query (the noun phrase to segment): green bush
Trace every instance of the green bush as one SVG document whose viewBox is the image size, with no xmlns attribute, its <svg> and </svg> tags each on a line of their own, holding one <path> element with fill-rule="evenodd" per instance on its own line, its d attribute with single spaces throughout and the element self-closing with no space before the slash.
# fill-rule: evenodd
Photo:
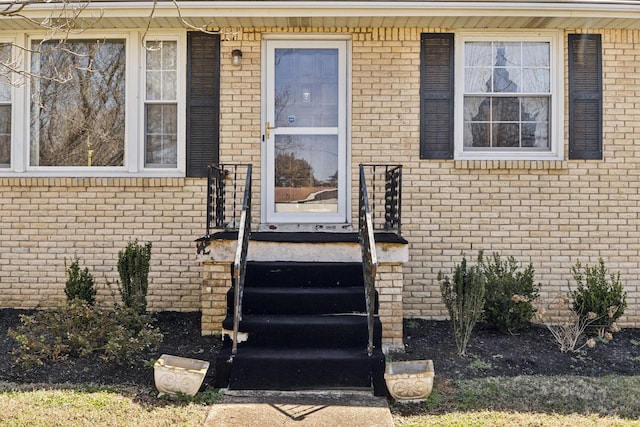
<svg viewBox="0 0 640 427">
<path fill-rule="evenodd" d="M 620 273 L 614 274 L 609 274 L 602 257 L 596 266 L 582 266 L 579 260 L 572 268 L 573 277 L 577 285 L 576 289 L 570 291 L 573 301 L 573 310 L 581 319 L 594 318 L 598 321 L 591 324 L 590 329 L 597 329 L 599 334 L 603 336 L 605 328 L 611 327 L 624 312 L 627 306 L 626 299 L 626 293 L 620 280 Z"/>
<path fill-rule="evenodd" d="M 119 252 L 119 258 L 117 267 L 120 277 L 119 289 L 122 300 L 125 307 L 130 308 L 141 314 L 146 313 L 148 283 L 149 263 L 151 256 L 152 243 L 148 242 L 144 245 L 140 244 L 136 241 L 129 242 L 125 249 Z"/>
<path fill-rule="evenodd" d="M 526 269 L 520 270 L 517 262 L 514 257 L 510 257 L 505 260 L 501 259 L 499 253 L 493 253 L 492 257 L 483 257 L 482 252 L 479 258 L 486 281 L 486 288 L 484 308 L 484 320 L 501 331 L 513 333 L 528 326 L 536 312 L 533 302 L 539 297 L 540 284 L 534 284 L 534 269 L 532 264 L 528 265 Z"/>
<path fill-rule="evenodd" d="M 65 284 L 65 293 L 68 301 L 79 299 L 85 301 L 90 305 L 94 305 L 97 291 L 95 288 L 94 279 L 86 266 L 83 271 L 79 265 L 79 260 L 76 258 L 66 270 L 67 280 Z"/>
<path fill-rule="evenodd" d="M 95 355 L 106 361 L 115 361 L 120 363 L 132 360 L 137 353 L 146 349 L 154 349 L 162 342 L 162 334 L 150 325 L 152 320 L 148 315 L 141 315 L 130 309 L 102 310 L 89 305 L 86 301 L 75 299 L 66 305 L 55 309 L 39 311 L 32 315 L 22 315 L 20 325 L 14 329 L 9 329 L 9 334 L 18 344 L 12 352 L 13 360 L 26 369 L 41 365 L 46 360 L 57 361 L 85 356 Z"/>
<path fill-rule="evenodd" d="M 481 316 L 484 303 L 485 285 L 485 278 L 481 269 L 478 265 L 467 268 L 467 260 L 463 257 L 462 262 L 456 266 L 452 280 L 447 276 L 443 276 L 441 271 L 438 275 L 443 300 L 448 310 L 451 319 L 455 340 L 459 355 L 464 356 L 473 328 Z"/>
</svg>

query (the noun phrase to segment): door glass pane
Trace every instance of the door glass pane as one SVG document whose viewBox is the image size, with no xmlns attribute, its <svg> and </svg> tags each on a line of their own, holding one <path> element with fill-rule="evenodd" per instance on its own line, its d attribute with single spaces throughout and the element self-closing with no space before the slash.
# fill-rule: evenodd
<svg viewBox="0 0 640 427">
<path fill-rule="evenodd" d="M 274 106 L 274 119 L 276 127 L 338 127 L 338 49 L 275 49 L 275 83 Z"/>
<path fill-rule="evenodd" d="M 336 135 L 277 135 L 275 139 L 275 211 L 279 213 L 311 212 L 320 213 L 334 213 L 338 211 L 338 139 Z"/>
</svg>

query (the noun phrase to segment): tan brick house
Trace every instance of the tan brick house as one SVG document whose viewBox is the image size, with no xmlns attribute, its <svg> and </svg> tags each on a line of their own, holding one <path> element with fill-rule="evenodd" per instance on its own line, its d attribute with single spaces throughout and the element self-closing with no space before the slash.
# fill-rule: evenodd
<svg viewBox="0 0 640 427">
<path fill-rule="evenodd" d="M 11 72 L 0 75 L 0 307 L 50 307 L 64 302 L 65 261 L 76 257 L 95 274 L 103 304 L 111 304 L 106 282 L 116 280 L 117 252 L 133 238 L 154 243 L 148 304 L 151 310 L 203 311 L 204 332 L 218 333 L 234 240 L 210 242 L 209 255 L 197 250 L 195 241 L 206 233 L 207 164 L 253 164 L 253 230 L 265 233 L 351 232 L 358 227 L 358 164 L 402 165 L 402 235 L 407 244 L 379 244 L 380 311 L 386 345 L 401 344 L 401 317 L 446 318 L 436 278 L 439 271 L 449 272 L 464 254 L 473 259 L 480 249 L 533 263 L 545 298 L 565 288 L 574 262 L 593 263 L 601 256 L 611 270 L 619 271 L 628 293 L 628 308 L 622 320 L 625 325 L 640 326 L 640 139 L 638 132 L 640 93 L 640 3 L 633 1 L 349 1 L 189 1 L 152 3 L 143 1 L 94 1 L 77 10 L 69 4 L 32 2 L 23 7 L 6 0 L 0 22 L 0 57 Z M 358 258 L 358 247 L 337 239 L 334 246 L 279 246 L 293 259 Z M 63 22 L 64 14 L 77 14 L 68 42 L 84 55 L 67 55 L 55 45 L 59 35 L 33 21 Z M 249 248 L 249 259 L 267 259 L 275 253 L 268 237 Z"/>
</svg>

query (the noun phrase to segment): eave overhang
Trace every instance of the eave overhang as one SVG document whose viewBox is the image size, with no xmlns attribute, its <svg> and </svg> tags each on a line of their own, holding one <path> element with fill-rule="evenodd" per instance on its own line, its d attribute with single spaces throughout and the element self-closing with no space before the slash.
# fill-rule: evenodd
<svg viewBox="0 0 640 427">
<path fill-rule="evenodd" d="M 39 20 L 49 17 L 58 17 L 63 14 L 66 5 L 68 14 L 78 5 L 85 5 L 80 15 L 84 19 L 93 21 L 100 17 L 92 26 L 96 28 L 145 28 L 149 23 L 152 28 L 188 28 L 185 22 L 196 27 L 205 26 L 212 28 L 251 27 L 265 28 L 278 27 L 355 28 L 392 27 L 438 28 L 452 30 L 463 28 L 494 29 L 506 28 L 541 29 L 561 29 L 572 28 L 595 29 L 640 29 L 640 1 L 542 1 L 530 2 L 508 1 L 324 1 L 181 1 L 162 0 L 157 2 L 133 1 L 49 2 L 24 0 L 26 4 L 17 16 L 0 16 L 0 28 L 8 30 L 29 29 L 38 28 L 31 20 Z M 0 0 L 0 10 L 12 1 Z"/>
</svg>

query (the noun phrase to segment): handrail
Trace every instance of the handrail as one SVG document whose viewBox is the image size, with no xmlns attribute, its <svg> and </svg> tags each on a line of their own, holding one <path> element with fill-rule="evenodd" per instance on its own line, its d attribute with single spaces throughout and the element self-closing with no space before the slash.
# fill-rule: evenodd
<svg viewBox="0 0 640 427">
<path fill-rule="evenodd" d="M 242 300 L 246 269 L 248 246 L 250 236 L 251 218 L 251 192 L 252 166 L 250 163 L 247 168 L 242 209 L 241 210 L 237 244 L 233 267 L 233 276 L 235 285 L 234 308 L 234 314 L 232 338 L 232 358 L 236 355 L 238 342 L 239 324 L 242 319 Z"/>
<path fill-rule="evenodd" d="M 360 168 L 359 195 L 359 237 L 361 248 L 363 263 L 363 272 L 365 288 L 365 296 L 367 315 L 368 337 L 367 352 L 370 357 L 373 352 L 374 319 L 375 305 L 375 279 L 377 271 L 377 257 L 373 229 L 373 225 L 369 203 L 364 168 L 361 163 Z"/>
<path fill-rule="evenodd" d="M 238 212 L 238 206 L 242 197 L 241 193 L 242 189 L 239 184 L 242 177 L 243 170 L 247 165 L 230 163 L 224 164 L 209 165 L 207 196 L 207 204 L 206 235 L 209 236 L 213 229 L 238 230 L 240 212 Z"/>
<path fill-rule="evenodd" d="M 371 192 L 369 200 L 373 225 L 375 230 L 382 230 L 386 232 L 393 232 L 401 237 L 402 179 L 402 165 L 384 164 L 364 164 L 362 165 L 366 170 L 366 174 L 371 186 Z"/>
</svg>

